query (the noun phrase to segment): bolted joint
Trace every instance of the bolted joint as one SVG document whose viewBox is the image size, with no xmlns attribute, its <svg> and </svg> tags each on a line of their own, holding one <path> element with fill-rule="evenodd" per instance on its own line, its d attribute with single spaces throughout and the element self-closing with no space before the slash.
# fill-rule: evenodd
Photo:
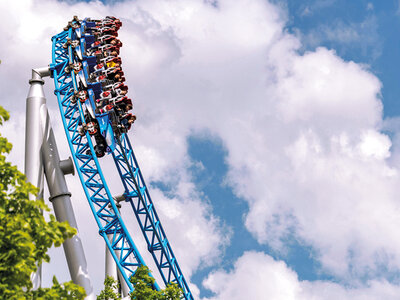
<svg viewBox="0 0 400 300">
<path fill-rule="evenodd" d="M 43 79 L 30 79 L 29 82 L 30 86 L 31 85 L 34 83 L 38 83 L 42 85 L 44 85 L 44 83 L 45 83 Z"/>
<path fill-rule="evenodd" d="M 44 83 L 43 77 L 47 77 L 51 75 L 51 72 L 49 67 L 40 67 L 42 68 L 38 68 L 32 69 L 32 77 L 29 81 L 29 85 L 30 84 L 38 83 L 43 85 Z"/>
<path fill-rule="evenodd" d="M 46 67 L 44 67 L 32 69 L 32 79 L 42 79 L 44 77 L 49 77 L 51 74 L 50 67 L 48 66 Z"/>
<path fill-rule="evenodd" d="M 119 203 L 117 203 L 115 204 L 119 211 L 120 207 L 121 209 L 121 204 Z M 108 206 L 108 209 L 112 209 L 112 207 L 111 202 Z"/>
<path fill-rule="evenodd" d="M 50 197 L 49 196 L 49 201 L 51 202 L 57 198 L 59 197 L 63 197 L 66 196 L 70 197 L 73 195 L 69 192 L 65 192 L 67 193 L 61 193 L 54 195 Z"/>
<path fill-rule="evenodd" d="M 75 171 L 73 163 L 71 157 L 67 158 L 69 159 L 61 160 L 59 163 L 60 168 L 62 171 L 64 175 L 71 174 L 74 176 L 75 175 Z"/>
<path fill-rule="evenodd" d="M 123 201 L 127 201 L 126 200 L 125 194 L 123 194 L 121 195 L 113 196 L 114 201 L 118 203 L 118 204 Z"/>
</svg>

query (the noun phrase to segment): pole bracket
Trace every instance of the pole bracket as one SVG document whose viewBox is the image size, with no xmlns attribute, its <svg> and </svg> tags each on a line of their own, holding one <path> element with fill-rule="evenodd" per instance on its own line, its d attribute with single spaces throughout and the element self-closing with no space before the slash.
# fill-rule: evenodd
<svg viewBox="0 0 400 300">
<path fill-rule="evenodd" d="M 124 194 L 120 194 L 122 195 L 113 196 L 114 201 L 118 203 L 119 203 L 126 200 L 126 198 Z"/>
<path fill-rule="evenodd" d="M 62 171 L 64 175 L 72 174 L 73 176 L 75 175 L 75 171 L 73 163 L 71 157 L 68 157 L 68 159 L 62 160 L 60 160 L 59 164 Z"/>
</svg>

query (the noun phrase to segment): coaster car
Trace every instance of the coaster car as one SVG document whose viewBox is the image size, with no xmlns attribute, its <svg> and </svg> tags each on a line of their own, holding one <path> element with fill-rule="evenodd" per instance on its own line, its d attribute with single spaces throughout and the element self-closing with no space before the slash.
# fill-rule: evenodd
<svg viewBox="0 0 400 300">
<path fill-rule="evenodd" d="M 80 20 L 76 17 L 66 26 L 74 31 L 73 39 L 67 41 L 65 46 L 72 55 L 69 57 L 75 57 L 67 68 L 75 77 L 77 89 L 71 99 L 72 104 L 80 103 L 85 118 L 78 130 L 83 136 L 87 131 L 93 142 L 96 155 L 100 157 L 115 150 L 116 144 L 121 135 L 127 133 L 131 128 L 137 117 L 130 112 L 133 107 L 132 100 L 126 96 L 128 88 L 124 83 L 125 79 L 121 66 L 122 62 L 119 56 L 119 50 L 122 45 L 121 41 L 117 38 L 119 29 L 122 25 L 121 21 L 114 17 L 107 17 L 102 20 Z"/>
</svg>

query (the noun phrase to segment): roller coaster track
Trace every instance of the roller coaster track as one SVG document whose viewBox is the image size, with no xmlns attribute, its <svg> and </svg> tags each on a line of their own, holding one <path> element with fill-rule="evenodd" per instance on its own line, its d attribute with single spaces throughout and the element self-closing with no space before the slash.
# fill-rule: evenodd
<svg viewBox="0 0 400 300">
<path fill-rule="evenodd" d="M 135 289 L 130 280 L 137 268 L 145 263 L 125 225 L 105 179 L 90 136 L 88 131 L 83 134 L 78 129 L 85 121 L 84 107 L 80 101 L 74 101 L 73 94 L 79 90 L 77 75 L 67 67 L 77 59 L 72 46 L 65 47 L 67 40 L 77 39 L 73 28 L 69 28 L 52 37 L 52 62 L 50 66 L 54 80 L 56 94 L 64 128 L 72 155 L 82 186 L 90 207 L 99 229 L 99 233 L 103 238 L 115 261 L 118 268 L 131 292 Z M 112 156 L 124 187 L 124 199 L 130 203 L 150 252 L 165 284 L 174 282 L 182 289 L 184 299 L 194 299 L 167 238 L 144 180 L 127 134 L 124 133 L 116 138 L 116 147 L 112 152 Z M 156 282 L 154 288 L 159 289 Z"/>
</svg>

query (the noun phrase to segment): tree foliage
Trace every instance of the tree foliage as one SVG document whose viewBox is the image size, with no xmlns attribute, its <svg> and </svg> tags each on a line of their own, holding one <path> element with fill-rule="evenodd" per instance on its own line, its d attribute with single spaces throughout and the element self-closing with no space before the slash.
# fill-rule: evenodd
<svg viewBox="0 0 400 300">
<path fill-rule="evenodd" d="M 131 294 L 131 299 L 138 300 L 177 300 L 181 299 L 182 291 L 177 284 L 173 283 L 168 284 L 166 288 L 158 291 L 152 288 L 155 282 L 154 278 L 150 276 L 150 269 L 146 266 L 140 266 L 136 271 L 134 275 L 131 279 L 135 289 Z"/>
<path fill-rule="evenodd" d="M 117 300 L 121 299 L 121 296 L 119 292 L 119 285 L 118 283 L 113 277 L 107 276 L 104 282 L 104 290 L 102 290 L 100 294 L 97 296 L 97 300 Z"/>
<path fill-rule="evenodd" d="M 137 269 L 135 273 L 130 280 L 134 287 L 134 291 L 130 294 L 131 300 L 177 300 L 181 299 L 183 295 L 182 291 L 177 284 L 173 283 L 168 284 L 166 288 L 158 291 L 154 289 L 155 280 L 150 274 L 150 269 L 146 266 L 142 266 Z M 97 298 L 97 300 L 120 300 L 121 297 L 118 291 L 118 282 L 111 277 L 107 277 L 104 282 L 105 287 L 104 289 Z"/>
<path fill-rule="evenodd" d="M 37 290 L 26 294 L 27 299 L 48 300 L 58 299 L 59 300 L 68 300 L 83 299 L 86 295 L 85 291 L 84 291 L 83 287 L 79 286 L 75 284 L 71 281 L 61 284 L 57 280 L 55 276 L 53 278 L 53 284 L 51 288 L 40 288 Z"/>
<path fill-rule="evenodd" d="M 56 221 L 54 215 L 50 214 L 50 221 L 46 222 L 43 215 L 43 211 L 50 211 L 43 199 L 35 200 L 29 200 L 29 194 L 37 194 L 38 189 L 26 181 L 25 175 L 9 162 L 6 161 L 6 154 L 11 151 L 12 146 L 5 137 L 0 135 L 0 295 L 5 299 L 82 299 L 85 295 L 84 289 L 70 282 L 60 285 L 54 277 L 52 288 L 42 288 L 33 292 L 30 277 L 31 273 L 37 271 L 37 266 L 44 262 L 49 262 L 50 258 L 47 254 L 48 249 L 53 246 L 60 246 L 64 240 L 76 234 L 76 230 L 66 222 L 61 223 Z M 9 119 L 9 113 L 0 105 L 0 126 Z"/>
</svg>

